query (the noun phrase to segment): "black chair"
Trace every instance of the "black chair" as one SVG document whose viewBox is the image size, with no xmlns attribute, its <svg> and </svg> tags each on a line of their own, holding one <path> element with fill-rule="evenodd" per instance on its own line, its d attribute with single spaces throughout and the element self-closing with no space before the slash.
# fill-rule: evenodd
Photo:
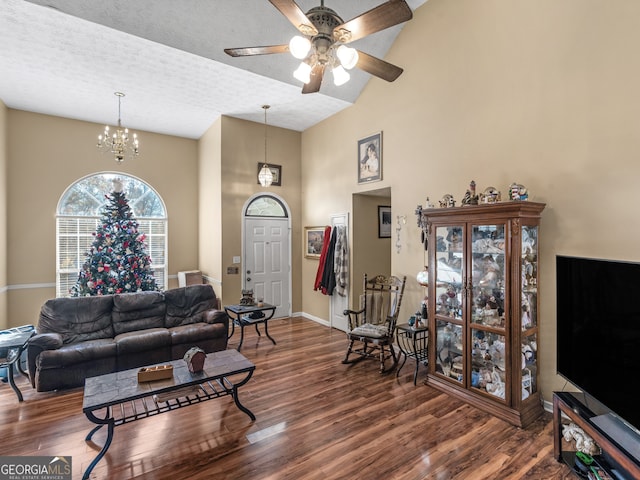
<svg viewBox="0 0 640 480">
<path fill-rule="evenodd" d="M 394 276 L 386 277 L 379 275 L 369 280 L 365 273 L 363 293 L 360 297 L 360 310 L 345 310 L 344 314 L 348 317 L 349 329 L 347 336 L 349 342 L 346 355 L 342 363 L 347 364 L 355 363 L 366 358 L 378 359 L 380 363 L 380 374 L 391 372 L 397 365 L 398 361 L 393 345 L 395 329 L 406 282 L 406 276 L 401 279 Z M 387 366 L 388 360 L 391 360 L 391 365 Z"/>
</svg>

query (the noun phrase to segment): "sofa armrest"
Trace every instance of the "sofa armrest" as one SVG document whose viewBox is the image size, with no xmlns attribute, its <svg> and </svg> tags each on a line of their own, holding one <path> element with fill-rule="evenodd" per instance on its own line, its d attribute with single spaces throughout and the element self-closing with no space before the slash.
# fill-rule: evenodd
<svg viewBox="0 0 640 480">
<path fill-rule="evenodd" d="M 34 346 L 40 347 L 41 350 L 54 350 L 62 347 L 63 343 L 63 338 L 61 334 L 51 332 L 53 333 L 43 333 L 37 334 L 30 338 L 28 343 L 29 347 Z"/>
<path fill-rule="evenodd" d="M 42 351 L 49 350 L 55 350 L 63 346 L 63 341 L 62 335 L 57 333 L 42 333 L 34 335 L 30 338 L 27 347 L 27 362 L 29 377 L 32 385 L 35 389 L 36 360 Z"/>
<path fill-rule="evenodd" d="M 228 328 L 229 322 L 229 317 L 227 313 L 223 310 L 210 309 L 203 313 L 203 321 L 210 324 L 221 323 L 225 323 Z"/>
</svg>

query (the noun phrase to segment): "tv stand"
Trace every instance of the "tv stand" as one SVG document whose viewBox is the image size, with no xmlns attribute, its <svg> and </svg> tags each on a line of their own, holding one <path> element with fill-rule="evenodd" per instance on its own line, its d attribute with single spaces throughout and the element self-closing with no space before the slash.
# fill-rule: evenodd
<svg viewBox="0 0 640 480">
<path fill-rule="evenodd" d="M 636 435 L 632 430 L 624 430 L 620 427 L 607 428 L 611 418 L 608 412 L 595 411 L 595 402 L 579 392 L 554 392 L 553 397 L 554 457 L 559 461 L 563 461 L 573 469 L 575 461 L 575 451 L 563 451 L 562 418 L 563 414 L 573 423 L 583 429 L 585 433 L 593 439 L 602 450 L 602 455 L 596 460 L 601 460 L 602 465 L 610 474 L 612 478 L 640 478 L 640 461 L 635 454 L 638 450 L 638 446 L 629 435 Z"/>
</svg>

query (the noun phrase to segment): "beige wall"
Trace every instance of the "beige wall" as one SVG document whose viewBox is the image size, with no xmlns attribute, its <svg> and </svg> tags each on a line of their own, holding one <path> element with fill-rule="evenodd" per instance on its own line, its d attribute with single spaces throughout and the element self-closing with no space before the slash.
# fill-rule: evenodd
<svg viewBox="0 0 640 480">
<path fill-rule="evenodd" d="M 449 192 L 459 201 L 473 178 L 481 191 L 491 185 L 505 192 L 512 181 L 528 186 L 533 200 L 547 203 L 541 226 L 541 311 L 540 342 L 541 388 L 546 401 L 554 389 L 562 389 L 565 382 L 555 375 L 555 254 L 566 254 L 640 261 L 637 243 L 640 233 L 635 197 L 640 174 L 639 96 L 640 62 L 635 46 L 640 44 L 640 1 L 563 0 L 518 1 L 490 0 L 430 0 L 416 11 L 385 59 L 406 69 L 394 84 L 372 78 L 355 105 L 303 133 L 303 224 L 324 224 L 331 211 L 351 211 L 351 193 L 368 188 L 391 187 L 393 215 L 407 215 L 407 224 L 402 233 L 403 247 L 398 255 L 392 245 L 392 273 L 409 277 L 402 318 L 417 310 L 423 292 L 414 279 L 425 259 L 413 210 L 428 196 L 435 202 Z M 376 185 L 358 186 L 356 178 L 356 141 L 376 131 L 383 131 L 383 180 Z M 314 296 L 312 304 L 304 301 L 303 309 L 327 319 L 329 301 Z M 303 266 L 304 298 L 309 295 L 310 269 Z M 327 171 L 331 171 L 330 181 L 319 181 Z"/>
<path fill-rule="evenodd" d="M 7 316 L 10 327 L 37 321 L 39 308 L 45 300 L 55 296 L 55 216 L 57 203 L 65 189 L 75 181 L 87 175 L 107 171 L 120 171 L 137 177 L 150 184 L 164 200 L 169 220 L 169 274 L 175 276 L 178 271 L 198 269 L 198 184 L 197 141 L 139 131 L 142 151 L 139 157 L 119 165 L 108 155 L 102 155 L 95 147 L 96 136 L 104 126 L 90 123 L 8 109 L 7 145 L 8 149 L 7 190 L 8 204 L 7 227 L 7 281 L 9 285 Z M 175 278 L 168 286 L 177 286 Z"/>
<path fill-rule="evenodd" d="M 223 303 L 236 303 L 241 299 L 242 279 L 241 273 L 228 275 L 226 267 L 233 266 L 233 256 L 242 256 L 242 220 L 244 204 L 255 194 L 262 192 L 272 193 L 282 198 L 288 205 L 291 211 L 292 239 L 291 251 L 292 257 L 292 312 L 300 311 L 302 307 L 300 280 L 300 259 L 302 255 L 300 217 L 301 213 L 300 202 L 301 134 L 295 131 L 269 126 L 267 130 L 267 162 L 282 166 L 282 186 L 261 187 L 257 182 L 258 162 L 264 162 L 265 154 L 265 125 L 228 117 L 222 117 L 221 154 L 222 210 L 222 252 L 221 256 L 223 297 Z"/>
<path fill-rule="evenodd" d="M 0 260 L 0 329 L 6 329 L 8 325 L 7 320 L 7 272 L 5 259 L 7 258 L 7 180 L 6 176 L 7 166 L 7 138 L 6 134 L 7 126 L 7 108 L 1 100 L 0 103 Z"/>
<path fill-rule="evenodd" d="M 222 253 L 222 184 L 220 172 L 221 168 L 221 134 L 222 120 L 218 119 L 199 140 L 198 148 L 199 171 L 198 175 L 199 207 L 199 269 L 203 272 L 208 283 L 212 284 L 218 298 L 222 301 L 222 274 L 223 270 Z"/>
</svg>

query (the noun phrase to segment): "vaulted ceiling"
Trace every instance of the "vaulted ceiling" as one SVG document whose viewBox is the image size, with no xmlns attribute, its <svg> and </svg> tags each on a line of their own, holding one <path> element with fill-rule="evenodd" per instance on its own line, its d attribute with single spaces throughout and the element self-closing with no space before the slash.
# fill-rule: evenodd
<svg viewBox="0 0 640 480">
<path fill-rule="evenodd" d="M 288 53 L 234 58 L 225 54 L 223 48 L 286 44 L 298 31 L 268 0 L 2 0 L 0 14 L 0 98 L 10 108 L 99 123 L 116 124 L 118 109 L 116 91 L 125 93 L 122 103 L 122 123 L 130 128 L 197 139 L 222 115 L 260 122 L 264 121 L 263 104 L 270 104 L 268 124 L 303 131 L 353 104 L 369 80 L 382 81 L 358 69 L 351 70 L 351 80 L 340 88 L 325 80 L 319 93 L 301 94 L 301 83 L 291 76 L 299 62 Z M 353 42 L 350 46 L 383 59 L 405 23 Z M 381 4 L 385 0 L 326 0 L 326 6 L 334 10 L 346 21 Z M 296 0 L 303 12 L 317 6 L 321 0 Z M 407 0 L 414 11 L 427 0 Z"/>
</svg>

